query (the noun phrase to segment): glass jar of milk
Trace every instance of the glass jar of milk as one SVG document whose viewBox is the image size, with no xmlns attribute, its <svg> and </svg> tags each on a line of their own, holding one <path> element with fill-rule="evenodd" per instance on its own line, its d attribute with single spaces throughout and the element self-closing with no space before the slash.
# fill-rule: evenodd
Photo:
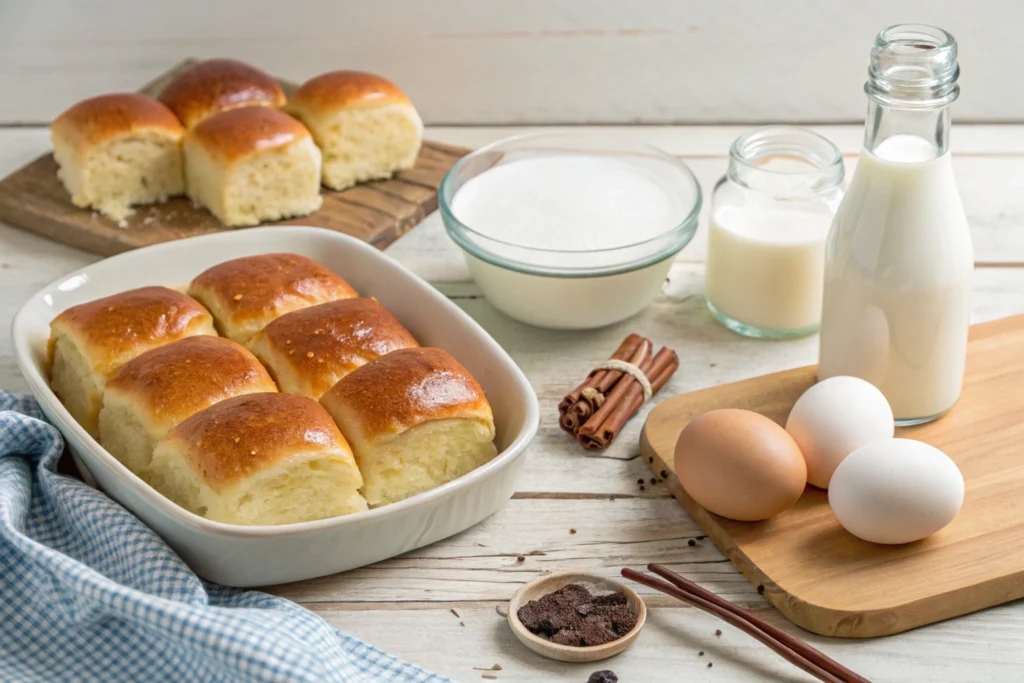
<svg viewBox="0 0 1024 683">
<path fill-rule="evenodd" d="M 818 330 L 822 303 L 825 240 L 835 212 L 842 198 L 843 160 L 839 149 L 825 138 L 809 130 L 788 126 L 769 126 L 752 130 L 739 137 L 731 147 L 727 174 L 717 183 L 712 198 L 706 271 L 706 299 L 712 315 L 730 329 L 751 337 L 784 338 L 808 335 Z"/>
<path fill-rule="evenodd" d="M 900 25 L 883 30 L 877 37 L 865 90 L 869 99 L 864 146 L 847 194 L 837 214 L 827 244 L 825 289 L 818 376 L 855 375 L 875 384 L 888 399 L 899 425 L 931 421 L 952 407 L 960 395 L 966 357 L 973 259 L 971 236 L 954 177 L 949 149 L 950 105 L 959 94 L 957 48 L 953 37 L 939 28 L 917 25 Z"/>
</svg>

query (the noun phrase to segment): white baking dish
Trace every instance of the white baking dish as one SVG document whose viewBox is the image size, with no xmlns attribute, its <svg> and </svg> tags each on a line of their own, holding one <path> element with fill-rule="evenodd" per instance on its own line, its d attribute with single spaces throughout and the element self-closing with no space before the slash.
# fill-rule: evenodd
<svg viewBox="0 0 1024 683">
<path fill-rule="evenodd" d="M 200 576 L 216 582 L 241 587 L 283 583 L 335 573 L 377 562 L 453 535 L 492 515 L 513 493 L 526 447 L 538 430 L 538 401 L 528 381 L 505 351 L 471 318 L 431 286 L 376 249 L 358 240 L 327 230 L 303 227 L 270 227 L 235 231 L 171 242 L 115 256 L 65 276 L 34 295 L 15 316 L 12 332 L 17 363 L 47 417 L 61 430 L 70 449 L 103 490 L 160 534 Z M 487 464 L 453 482 L 390 506 L 348 516 L 281 526 L 244 527 L 210 521 L 189 512 L 160 495 L 104 450 L 69 414 L 47 385 L 44 364 L 49 322 L 69 306 L 144 285 L 182 285 L 208 267 L 233 258 L 269 252 L 293 252 L 308 256 L 341 275 L 363 295 L 376 297 L 425 345 L 446 349 L 478 378 L 494 412 L 499 455 Z"/>
</svg>

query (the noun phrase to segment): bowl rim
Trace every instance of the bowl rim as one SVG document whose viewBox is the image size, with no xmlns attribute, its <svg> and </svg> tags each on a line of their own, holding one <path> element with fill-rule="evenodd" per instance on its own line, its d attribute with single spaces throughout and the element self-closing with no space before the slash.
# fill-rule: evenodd
<svg viewBox="0 0 1024 683">
<path fill-rule="evenodd" d="M 467 253 L 490 264 L 521 273 L 554 277 L 571 278 L 613 275 L 637 270 L 673 256 L 689 244 L 696 232 L 704 200 L 702 188 L 695 174 L 682 159 L 629 134 L 580 130 L 576 131 L 548 131 L 521 133 L 503 138 L 477 149 L 463 157 L 446 172 L 437 192 L 438 209 L 447 232 L 453 241 Z M 693 191 L 692 205 L 688 213 L 676 224 L 655 236 L 637 242 L 598 249 L 552 249 L 526 246 L 484 234 L 470 227 L 457 218 L 451 208 L 451 201 L 457 193 L 450 189 L 458 172 L 476 159 L 504 145 L 545 138 L 590 139 L 607 140 L 630 145 L 658 158 L 679 170 L 688 180 Z M 469 233 L 493 243 L 502 244 L 527 253 L 589 255 L 608 254 L 652 244 L 677 236 L 667 246 L 641 258 L 605 266 L 571 269 L 537 265 L 500 256 L 464 237 L 461 233 Z"/>
<path fill-rule="evenodd" d="M 149 246 L 105 258 L 59 277 L 35 292 L 17 311 L 11 325 L 11 338 L 16 362 L 35 399 L 58 417 L 54 425 L 66 441 L 65 432 L 70 431 L 75 439 L 126 485 L 135 490 L 148 505 L 192 528 L 220 535 L 254 538 L 263 538 L 300 535 L 372 520 L 430 504 L 458 490 L 495 475 L 521 455 L 539 428 L 539 407 L 536 395 L 524 373 L 507 353 L 480 324 L 431 285 L 390 256 L 366 243 L 347 235 L 323 228 L 291 225 L 260 227 L 186 238 Z M 28 320 L 37 306 L 44 305 L 52 290 L 62 289 L 61 284 L 86 278 L 102 263 L 105 270 L 122 264 L 129 265 L 140 252 L 154 253 L 200 246 L 214 242 L 224 242 L 286 232 L 293 236 L 305 235 L 340 241 L 372 258 L 383 258 L 415 280 L 431 294 L 442 299 L 451 314 L 474 330 L 491 355 L 501 358 L 508 365 L 520 393 L 533 400 L 526 402 L 522 427 L 507 446 L 490 461 L 461 477 L 393 504 L 351 514 L 310 521 L 278 525 L 237 525 L 206 519 L 176 504 L 145 482 L 112 455 L 74 419 L 53 392 L 32 358 L 33 342 L 27 332 Z"/>
</svg>

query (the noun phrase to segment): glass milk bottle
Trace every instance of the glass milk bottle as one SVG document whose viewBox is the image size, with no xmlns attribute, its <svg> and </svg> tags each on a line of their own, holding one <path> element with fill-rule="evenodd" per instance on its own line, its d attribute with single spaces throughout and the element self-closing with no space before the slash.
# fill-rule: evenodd
<svg viewBox="0 0 1024 683">
<path fill-rule="evenodd" d="M 888 399 L 899 425 L 919 424 L 935 419 L 954 405 L 961 392 L 969 321 L 973 255 L 969 229 L 955 181 L 949 149 L 950 105 L 959 94 L 956 40 L 939 28 L 919 25 L 899 25 L 883 30 L 876 39 L 865 89 L 869 101 L 863 150 L 849 187 L 833 223 L 826 247 L 825 285 L 818 376 L 854 375 L 874 383 Z"/>
<path fill-rule="evenodd" d="M 811 131 L 793 126 L 768 126 L 747 131 L 732 144 L 726 175 L 717 183 L 712 197 L 705 282 L 707 306 L 715 318 L 729 329 L 750 337 L 782 338 L 803 336 L 817 332 L 821 314 L 826 237 L 842 196 L 844 166 L 840 150 L 827 139 Z"/>
</svg>

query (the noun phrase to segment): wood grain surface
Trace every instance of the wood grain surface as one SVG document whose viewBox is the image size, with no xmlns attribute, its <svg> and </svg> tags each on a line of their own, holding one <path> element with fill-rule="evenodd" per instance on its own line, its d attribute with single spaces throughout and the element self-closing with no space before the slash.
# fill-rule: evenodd
<svg viewBox="0 0 1024 683">
<path fill-rule="evenodd" d="M 106 216 L 75 206 L 56 176 L 57 166 L 52 154 L 46 154 L 18 170 L 0 182 L 0 221 L 96 254 L 107 256 L 136 248 L 183 238 L 236 229 L 223 226 L 209 211 L 195 205 L 186 197 L 176 197 L 166 202 L 136 207 L 135 213 L 127 218 L 123 228 Z M 385 180 L 366 183 L 339 192 L 322 188 L 323 206 L 313 214 L 263 225 L 304 225 L 332 229 L 358 238 L 383 249 L 407 232 L 437 208 L 437 191 L 445 174 L 469 149 L 425 141 L 414 167 Z M 169 79 L 196 61 L 187 60 L 142 87 L 141 92 L 157 95 Z M 281 80 L 282 87 L 289 93 L 295 88 L 293 84 Z"/>
<path fill-rule="evenodd" d="M 673 453 L 677 436 L 690 419 L 708 410 L 727 407 L 755 410 L 783 424 L 793 403 L 815 380 L 815 367 L 809 366 L 686 394 L 663 402 L 648 416 L 640 446 L 654 471 L 668 471 L 669 489 L 714 541 L 781 612 L 799 626 L 819 634 L 853 638 L 888 635 L 1024 597 L 1024 508 L 1019 503 L 1024 474 L 1019 445 L 1024 441 L 1024 396 L 1019 389 L 1024 379 L 1024 316 L 1015 316 L 972 327 L 968 349 L 968 361 L 962 398 L 950 413 L 931 424 L 897 430 L 897 436 L 925 441 L 945 451 L 958 465 L 966 482 L 965 502 L 959 515 L 949 526 L 928 539 L 900 546 L 884 546 L 861 541 L 843 530 L 829 510 L 826 492 L 810 486 L 796 506 L 772 519 L 756 523 L 735 522 L 707 512 L 688 497 L 674 474 Z"/>
</svg>

